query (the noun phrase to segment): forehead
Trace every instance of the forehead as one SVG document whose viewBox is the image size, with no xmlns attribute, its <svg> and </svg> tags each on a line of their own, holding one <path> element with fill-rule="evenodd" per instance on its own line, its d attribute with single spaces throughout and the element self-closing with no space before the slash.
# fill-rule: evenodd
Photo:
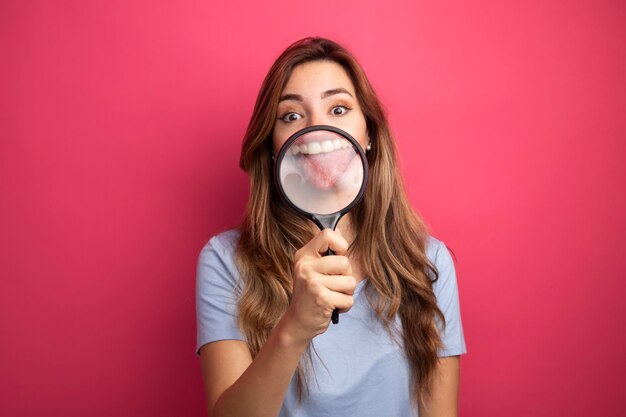
<svg viewBox="0 0 626 417">
<path fill-rule="evenodd" d="M 317 93 L 340 87 L 347 89 L 354 95 L 355 91 L 353 84 L 348 74 L 342 66 L 332 61 L 314 61 L 301 64 L 295 67 L 282 93 L 297 94 Z"/>
</svg>

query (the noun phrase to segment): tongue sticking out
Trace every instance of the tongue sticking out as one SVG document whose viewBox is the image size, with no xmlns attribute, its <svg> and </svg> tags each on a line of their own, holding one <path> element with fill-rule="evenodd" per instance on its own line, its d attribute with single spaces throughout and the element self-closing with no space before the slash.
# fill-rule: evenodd
<svg viewBox="0 0 626 417">
<path fill-rule="evenodd" d="M 308 182 L 315 187 L 321 190 L 327 190 L 336 185 L 339 180 L 346 174 L 350 167 L 350 163 L 356 155 L 353 148 L 349 147 L 335 150 L 331 152 L 308 155 L 301 155 L 299 159 L 299 163 L 302 168 L 303 173 Z"/>
</svg>

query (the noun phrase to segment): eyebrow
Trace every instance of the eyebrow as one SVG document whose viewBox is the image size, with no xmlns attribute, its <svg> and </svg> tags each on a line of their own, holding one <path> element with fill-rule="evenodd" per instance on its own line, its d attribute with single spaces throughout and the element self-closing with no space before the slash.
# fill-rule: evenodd
<svg viewBox="0 0 626 417">
<path fill-rule="evenodd" d="M 333 95 L 342 94 L 347 94 L 352 97 L 354 96 L 346 89 L 342 87 L 328 90 L 321 94 L 321 98 L 323 99 Z M 280 97 L 279 102 L 288 100 L 299 101 L 303 101 L 302 96 L 297 94 L 285 94 Z"/>
<path fill-rule="evenodd" d="M 337 88 L 325 91 L 321 96 L 322 99 L 326 98 L 333 95 L 340 94 L 347 94 L 352 97 L 352 95 L 347 89 L 340 87 L 341 88 Z"/>
</svg>

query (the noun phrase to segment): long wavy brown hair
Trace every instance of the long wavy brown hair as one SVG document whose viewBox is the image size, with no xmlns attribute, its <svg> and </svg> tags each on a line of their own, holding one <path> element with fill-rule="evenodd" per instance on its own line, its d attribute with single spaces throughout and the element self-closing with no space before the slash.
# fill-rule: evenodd
<svg viewBox="0 0 626 417">
<path fill-rule="evenodd" d="M 354 57 L 338 43 L 322 38 L 305 38 L 290 45 L 274 63 L 262 84 L 242 146 L 240 165 L 250 176 L 250 194 L 237 248 L 237 262 L 244 290 L 239 302 L 239 325 L 246 336 L 252 355 L 256 355 L 288 307 L 292 292 L 292 262 L 295 251 L 305 245 L 313 236 L 309 223 L 291 211 L 278 195 L 273 183 L 272 136 L 280 96 L 295 66 L 311 61 L 328 60 L 340 64 L 352 80 L 360 106 L 365 117 L 372 147 L 367 154 L 369 166 L 368 186 L 364 198 L 351 212 L 351 224 L 358 232 L 348 252 L 360 259 L 368 278 L 365 289 L 369 301 L 382 323 L 390 330 L 398 314 L 402 324 L 401 338 L 411 369 L 414 401 L 422 400 L 429 392 L 438 361 L 438 350 L 442 345 L 436 321 L 445 325 L 445 320 L 437 305 L 432 285 L 439 275 L 425 254 L 427 234 L 425 225 L 409 205 L 396 164 L 396 151 L 393 138 L 382 106 L 364 72 Z M 304 373 L 301 365 L 298 369 L 300 387 Z"/>
</svg>

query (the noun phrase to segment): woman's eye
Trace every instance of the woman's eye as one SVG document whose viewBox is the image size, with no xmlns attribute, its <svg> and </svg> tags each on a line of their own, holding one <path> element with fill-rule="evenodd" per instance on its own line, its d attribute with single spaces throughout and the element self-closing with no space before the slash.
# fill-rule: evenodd
<svg viewBox="0 0 626 417">
<path fill-rule="evenodd" d="M 302 117 L 300 114 L 294 112 L 290 112 L 285 114 L 279 118 L 283 121 L 288 123 L 291 122 L 298 120 Z"/>
<path fill-rule="evenodd" d="M 347 113 L 349 109 L 345 106 L 335 106 L 337 107 L 333 107 L 331 111 L 333 115 L 338 116 L 339 116 L 343 115 Z"/>
</svg>

